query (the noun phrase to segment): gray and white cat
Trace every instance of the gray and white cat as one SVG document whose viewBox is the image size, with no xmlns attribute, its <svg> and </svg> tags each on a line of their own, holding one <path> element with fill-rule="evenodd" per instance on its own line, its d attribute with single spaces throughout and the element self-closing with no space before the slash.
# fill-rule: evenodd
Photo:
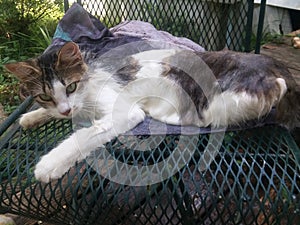
<svg viewBox="0 0 300 225">
<path fill-rule="evenodd" d="M 299 123 L 299 91 L 286 68 L 271 58 L 259 55 L 240 53 L 228 51 L 195 53 L 186 50 L 174 49 L 160 49 L 144 51 L 115 61 L 111 60 L 106 64 L 100 61 L 86 64 L 85 54 L 81 52 L 77 44 L 69 42 L 61 47 L 54 47 L 38 58 L 22 62 L 12 63 L 5 65 L 8 70 L 17 76 L 21 83 L 21 93 L 25 96 L 32 95 L 42 107 L 34 111 L 24 114 L 19 121 L 24 128 L 31 128 L 42 124 L 53 118 L 70 118 L 79 117 L 86 118 L 91 122 L 91 126 L 79 129 L 46 155 L 41 158 L 34 171 L 36 178 L 44 182 L 59 178 L 65 173 L 78 161 L 83 159 L 99 146 L 128 131 L 144 120 L 148 116 L 168 124 L 183 125 L 194 125 L 200 127 L 218 127 L 241 123 L 245 121 L 259 118 L 269 113 L 272 107 L 277 107 L 279 123 L 292 127 Z"/>
</svg>

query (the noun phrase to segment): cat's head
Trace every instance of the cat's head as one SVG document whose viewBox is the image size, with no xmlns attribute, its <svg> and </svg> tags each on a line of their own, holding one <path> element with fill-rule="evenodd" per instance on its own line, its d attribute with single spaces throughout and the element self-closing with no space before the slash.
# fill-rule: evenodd
<svg viewBox="0 0 300 225">
<path fill-rule="evenodd" d="M 11 63 L 5 65 L 5 68 L 16 76 L 20 81 L 20 91 L 22 96 L 26 97 L 30 95 L 43 107 L 49 110 L 49 114 L 59 118 L 70 117 L 78 111 L 80 107 L 79 102 L 75 100 L 75 96 L 83 90 L 87 67 L 83 60 L 82 55 L 77 44 L 72 42 L 68 42 L 61 47 L 52 47 L 46 52 L 37 58 L 21 62 Z"/>
</svg>

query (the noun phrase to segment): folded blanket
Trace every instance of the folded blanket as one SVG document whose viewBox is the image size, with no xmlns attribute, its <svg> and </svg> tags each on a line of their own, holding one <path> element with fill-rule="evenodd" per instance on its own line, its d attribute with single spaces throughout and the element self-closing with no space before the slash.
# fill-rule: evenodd
<svg viewBox="0 0 300 225">
<path fill-rule="evenodd" d="M 184 37 L 176 37 L 166 32 L 157 30 L 149 23 L 138 21 L 126 21 L 113 28 L 109 29 L 103 25 L 100 21 L 85 10 L 78 4 L 74 3 L 59 22 L 54 35 L 52 43 L 49 47 L 50 49 L 52 45 L 62 45 L 67 41 L 72 41 L 78 44 L 82 50 L 88 50 L 100 55 L 112 49 L 124 44 L 136 41 L 143 41 L 143 40 L 164 42 L 177 47 L 187 49 L 194 51 L 204 51 L 204 48 L 203 48 L 194 42 Z"/>
<path fill-rule="evenodd" d="M 205 49 L 199 45 L 189 39 L 182 37 L 178 37 L 174 36 L 167 32 L 158 30 L 151 24 L 146 22 L 133 20 L 134 21 L 126 21 L 110 29 L 110 30 L 116 38 L 117 37 L 138 37 L 142 39 L 142 40 L 157 41 L 163 42 L 165 43 L 169 43 L 178 47 L 184 49 L 201 52 L 205 51 Z"/>
<path fill-rule="evenodd" d="M 52 44 L 44 51 L 46 51 L 54 45 L 63 45 L 65 42 L 70 41 L 76 42 L 82 50 L 89 50 L 99 56 L 116 47 L 129 43 L 146 40 L 151 41 L 158 41 L 170 44 L 179 48 L 202 52 L 205 49 L 194 42 L 186 38 L 180 37 L 176 37 L 164 31 L 157 30 L 154 26 L 149 23 L 138 21 L 126 21 L 110 29 L 106 27 L 96 18 L 83 9 L 79 4 L 74 3 L 61 20 L 60 20 L 53 38 Z M 225 129 L 219 129 L 201 128 L 189 126 L 182 127 L 180 126 L 168 125 L 150 118 L 145 118 L 147 119 L 127 134 L 141 135 L 160 134 L 199 134 L 223 131 Z M 230 127 L 230 130 L 242 129 L 251 127 L 262 126 L 273 121 L 272 113 L 259 121 L 249 121 L 241 127 Z"/>
</svg>

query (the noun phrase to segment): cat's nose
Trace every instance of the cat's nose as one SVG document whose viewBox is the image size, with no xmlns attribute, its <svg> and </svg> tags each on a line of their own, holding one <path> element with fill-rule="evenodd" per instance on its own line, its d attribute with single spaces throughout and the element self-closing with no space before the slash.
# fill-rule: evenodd
<svg viewBox="0 0 300 225">
<path fill-rule="evenodd" d="M 71 110 L 70 108 L 65 111 L 60 113 L 63 114 L 61 115 L 68 116 L 70 114 Z"/>
</svg>

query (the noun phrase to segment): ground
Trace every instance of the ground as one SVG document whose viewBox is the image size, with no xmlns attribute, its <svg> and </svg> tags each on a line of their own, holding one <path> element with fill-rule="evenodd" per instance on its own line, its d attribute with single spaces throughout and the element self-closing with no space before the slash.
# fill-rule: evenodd
<svg viewBox="0 0 300 225">
<path fill-rule="evenodd" d="M 293 48 L 291 42 L 292 38 L 291 36 L 287 36 L 282 38 L 279 43 L 269 43 L 262 46 L 261 50 L 261 54 L 270 56 L 284 63 L 288 68 L 289 69 L 298 85 L 300 85 L 300 49 Z"/>
</svg>

